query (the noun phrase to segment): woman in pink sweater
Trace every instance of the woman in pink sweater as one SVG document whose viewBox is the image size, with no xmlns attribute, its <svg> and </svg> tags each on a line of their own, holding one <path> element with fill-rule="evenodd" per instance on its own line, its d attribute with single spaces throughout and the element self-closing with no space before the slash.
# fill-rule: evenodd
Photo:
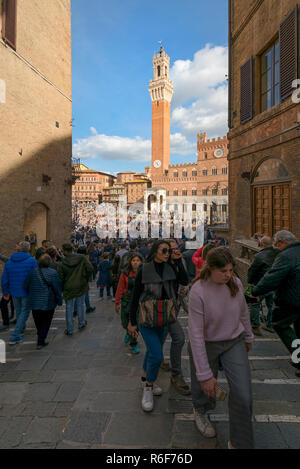
<svg viewBox="0 0 300 469">
<path fill-rule="evenodd" d="M 189 347 L 191 370 L 191 386 L 195 420 L 198 429 L 205 437 L 213 437 L 217 434 L 208 417 L 207 412 L 215 408 L 215 389 L 219 365 L 221 361 L 230 389 L 229 400 L 230 448 L 247 449 L 253 448 L 251 375 L 248 357 L 248 353 L 254 338 L 251 328 L 248 310 L 244 295 L 244 289 L 239 279 L 234 276 L 234 260 L 229 250 L 223 247 L 217 247 L 208 253 L 205 265 L 196 279 L 191 290 L 189 300 L 189 321 L 188 325 L 190 342 Z"/>
</svg>

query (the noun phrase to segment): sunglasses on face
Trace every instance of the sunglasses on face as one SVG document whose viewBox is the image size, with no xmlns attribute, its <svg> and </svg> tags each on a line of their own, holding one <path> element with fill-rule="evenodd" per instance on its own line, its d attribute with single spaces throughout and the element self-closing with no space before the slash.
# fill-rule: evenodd
<svg viewBox="0 0 300 469">
<path fill-rule="evenodd" d="M 163 248 L 161 251 L 162 254 L 169 254 L 169 256 L 172 252 L 172 250 L 167 248 Z"/>
</svg>

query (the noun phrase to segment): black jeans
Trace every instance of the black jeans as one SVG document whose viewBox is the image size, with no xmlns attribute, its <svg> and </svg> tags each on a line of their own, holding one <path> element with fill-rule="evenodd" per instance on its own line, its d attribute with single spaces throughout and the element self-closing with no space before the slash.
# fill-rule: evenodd
<svg viewBox="0 0 300 469">
<path fill-rule="evenodd" d="M 272 323 L 274 329 L 288 350 L 292 354 L 295 350 L 292 346 L 293 341 L 296 339 L 300 339 L 300 311 L 292 311 L 291 309 L 276 307 L 273 312 L 273 319 Z"/>
<path fill-rule="evenodd" d="M 0 303 L 0 307 L 2 316 L 3 326 L 9 326 L 9 313 L 8 306 L 10 303 L 11 309 L 11 318 L 13 318 L 14 314 L 14 307 L 12 299 L 11 295 L 9 300 L 5 300 L 3 296 Z"/>
<path fill-rule="evenodd" d="M 35 324 L 37 329 L 38 341 L 38 345 L 43 345 L 47 336 L 53 318 L 54 312 L 54 310 L 45 311 L 41 310 L 33 310 L 32 312 Z"/>
</svg>

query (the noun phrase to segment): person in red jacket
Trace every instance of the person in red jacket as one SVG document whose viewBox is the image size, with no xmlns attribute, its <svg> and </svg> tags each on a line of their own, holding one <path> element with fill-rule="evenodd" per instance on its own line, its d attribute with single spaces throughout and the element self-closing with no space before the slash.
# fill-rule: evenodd
<svg viewBox="0 0 300 469">
<path fill-rule="evenodd" d="M 203 247 L 200 247 L 195 253 L 192 258 L 192 260 L 196 267 L 196 277 L 198 276 L 201 269 L 205 263 L 205 262 L 202 257 L 203 249 Z"/>
<path fill-rule="evenodd" d="M 141 254 L 135 252 L 128 257 L 127 262 L 128 262 L 121 274 L 118 285 L 115 298 L 115 309 L 118 314 L 121 308 L 121 322 L 123 327 L 126 331 L 124 339 L 124 343 L 127 344 L 129 343 L 132 353 L 137 354 L 140 350 L 137 341 L 136 337 L 130 336 L 127 331 L 129 319 L 128 310 L 129 305 L 131 298 L 131 294 L 133 290 L 135 281 L 136 274 L 139 267 L 143 263 L 143 258 Z"/>
</svg>

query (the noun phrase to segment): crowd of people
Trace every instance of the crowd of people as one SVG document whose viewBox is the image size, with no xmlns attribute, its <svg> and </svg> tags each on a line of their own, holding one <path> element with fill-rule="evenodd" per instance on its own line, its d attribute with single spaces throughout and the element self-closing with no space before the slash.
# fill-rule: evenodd
<svg viewBox="0 0 300 469">
<path fill-rule="evenodd" d="M 184 239 L 141 239 L 137 240 L 99 239 L 93 226 L 75 227 L 70 243 L 59 249 L 46 239 L 40 248 L 36 248 L 28 241 L 20 241 L 11 257 L 0 256 L 5 265 L 2 277 L 2 299 L 0 304 L 3 322 L 2 331 L 7 330 L 15 310 L 16 322 L 8 343 L 13 347 L 23 341 L 28 317 L 31 311 L 37 330 L 37 350 L 48 346 L 47 337 L 56 307 L 65 303 L 66 327 L 64 333 L 70 338 L 74 333 L 74 318 L 77 317 L 79 332 L 87 327 L 86 315 L 96 309 L 90 305 L 89 284 L 95 280 L 99 293 L 98 301 L 111 302 L 124 330 L 124 343 L 130 347 L 132 354 L 139 354 L 142 337 L 146 351 L 141 372 L 140 383 L 142 394 L 141 407 L 146 412 L 152 412 L 156 397 L 163 392 L 157 381 L 159 370 L 171 371 L 170 383 L 179 394 L 192 396 L 196 427 L 207 438 L 215 437 L 216 431 L 207 413 L 215 407 L 218 387 L 218 371 L 223 369 L 229 384 L 230 448 L 253 448 L 251 373 L 248 358 L 255 335 L 261 335 L 261 327 L 270 332 L 276 332 L 292 355 L 293 341 L 300 338 L 300 245 L 293 234 L 287 231 L 275 233 L 274 240 L 266 236 L 260 238 L 261 250 L 255 257 L 248 274 L 249 287 L 247 296 L 236 271 L 235 261 L 226 241 L 220 240 L 206 228 L 204 246 L 197 250 L 186 249 Z M 191 390 L 183 374 L 181 360 L 185 336 L 178 318 L 181 307 L 188 313 L 188 345 L 191 373 Z M 171 339 L 170 364 L 164 360 L 164 344 L 169 333 Z M 262 303 L 266 301 L 268 312 L 265 324 L 260 325 Z M 296 375 L 300 378 L 300 364 L 290 362 L 296 369 Z"/>
</svg>

